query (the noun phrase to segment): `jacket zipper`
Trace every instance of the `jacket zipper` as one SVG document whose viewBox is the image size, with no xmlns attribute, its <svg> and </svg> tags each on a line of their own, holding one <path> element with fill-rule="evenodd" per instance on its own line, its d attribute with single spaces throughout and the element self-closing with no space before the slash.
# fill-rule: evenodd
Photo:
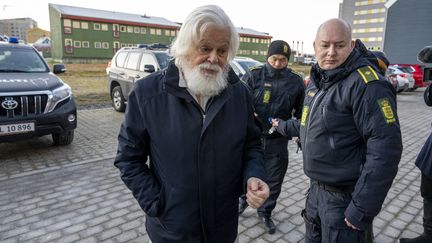
<svg viewBox="0 0 432 243">
<path fill-rule="evenodd" d="M 324 91 L 320 89 L 314 98 L 312 102 L 311 109 L 310 108 L 309 113 L 307 119 L 307 123 L 305 135 L 305 142 L 303 148 L 304 154 L 306 154 L 307 142 L 308 134 L 310 126 L 310 118 L 315 107 L 316 102 L 324 93 Z"/>
</svg>

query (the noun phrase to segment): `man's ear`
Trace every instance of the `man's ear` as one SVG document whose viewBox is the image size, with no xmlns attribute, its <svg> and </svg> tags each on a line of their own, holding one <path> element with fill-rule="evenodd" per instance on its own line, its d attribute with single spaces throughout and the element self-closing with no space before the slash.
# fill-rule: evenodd
<svg viewBox="0 0 432 243">
<path fill-rule="evenodd" d="M 351 40 L 351 48 L 353 49 L 355 46 L 355 41 L 353 40 Z"/>
</svg>

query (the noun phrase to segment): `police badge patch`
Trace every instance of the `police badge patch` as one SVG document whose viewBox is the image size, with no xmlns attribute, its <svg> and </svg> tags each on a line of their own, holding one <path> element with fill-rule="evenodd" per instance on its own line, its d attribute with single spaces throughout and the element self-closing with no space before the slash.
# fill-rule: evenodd
<svg viewBox="0 0 432 243">
<path fill-rule="evenodd" d="M 391 124 L 395 122 L 396 120 L 392 108 L 388 99 L 389 98 L 383 98 L 378 100 L 378 103 L 380 107 L 382 113 L 387 124 Z"/>
</svg>

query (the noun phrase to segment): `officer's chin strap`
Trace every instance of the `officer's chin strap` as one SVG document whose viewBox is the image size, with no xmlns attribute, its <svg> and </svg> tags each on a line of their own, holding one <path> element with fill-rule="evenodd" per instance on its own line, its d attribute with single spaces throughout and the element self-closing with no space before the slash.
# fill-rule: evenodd
<svg viewBox="0 0 432 243">
<path fill-rule="evenodd" d="M 297 148 L 296 153 L 298 153 L 300 149 L 301 150 L 302 150 L 300 138 L 297 138 L 295 141 L 297 145 Z"/>
</svg>

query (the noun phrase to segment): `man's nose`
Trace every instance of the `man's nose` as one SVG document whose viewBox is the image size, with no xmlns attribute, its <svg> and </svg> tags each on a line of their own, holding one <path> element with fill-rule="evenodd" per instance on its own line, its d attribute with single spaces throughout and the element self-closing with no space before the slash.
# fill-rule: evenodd
<svg viewBox="0 0 432 243">
<path fill-rule="evenodd" d="M 210 53 L 208 59 L 209 62 L 213 64 L 219 63 L 218 62 L 218 56 L 216 51 L 215 50 L 211 52 Z"/>
<path fill-rule="evenodd" d="M 336 54 L 336 50 L 334 46 L 330 46 L 328 50 L 328 51 L 327 55 L 330 56 L 332 56 Z"/>
</svg>

